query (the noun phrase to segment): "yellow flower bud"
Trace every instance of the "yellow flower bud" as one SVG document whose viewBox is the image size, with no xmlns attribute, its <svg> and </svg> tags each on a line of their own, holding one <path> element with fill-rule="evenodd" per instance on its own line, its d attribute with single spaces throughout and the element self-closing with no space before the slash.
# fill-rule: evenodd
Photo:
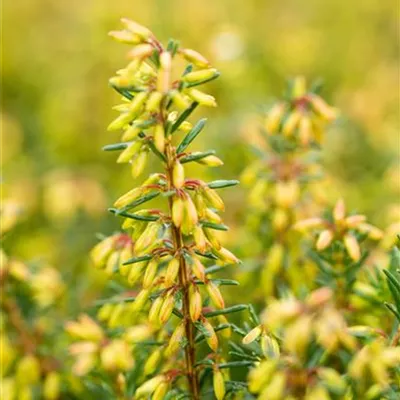
<svg viewBox="0 0 400 400">
<path fill-rule="evenodd" d="M 40 377 L 40 365 L 39 361 L 35 356 L 31 355 L 26 355 L 18 361 L 16 368 L 16 378 L 19 385 L 23 386 L 27 386 L 35 383 L 39 381 Z"/>
<path fill-rule="evenodd" d="M 134 302 L 132 303 L 131 304 L 131 310 L 133 314 L 141 310 L 148 299 L 150 294 L 150 290 L 148 289 L 142 289 L 136 297 Z"/>
<path fill-rule="evenodd" d="M 348 228 L 355 228 L 359 226 L 362 223 L 366 221 L 366 216 L 364 215 L 353 215 L 351 216 L 350 216 L 345 219 L 345 223 Z"/>
<path fill-rule="evenodd" d="M 136 263 L 132 265 L 127 265 L 130 269 L 127 278 L 128 283 L 130 286 L 134 286 L 138 280 L 142 275 L 143 270 L 144 268 L 147 264 L 147 262 L 143 262 L 141 263 Z"/>
<path fill-rule="evenodd" d="M 309 143 L 311 139 L 312 131 L 312 124 L 311 119 L 307 116 L 302 116 L 299 122 L 299 129 L 298 134 L 300 142 L 303 146 L 307 146 Z"/>
<path fill-rule="evenodd" d="M 327 121 L 332 121 L 336 119 L 337 117 L 337 110 L 334 108 L 328 105 L 320 96 L 313 94 L 314 95 L 309 95 L 310 101 L 313 108 L 321 117 Z"/>
<path fill-rule="evenodd" d="M 140 236 L 135 243 L 134 248 L 135 253 L 140 253 L 149 248 L 154 242 L 157 238 L 160 228 L 160 224 L 157 222 L 150 222 L 147 226 L 143 233 Z"/>
<path fill-rule="evenodd" d="M 143 288 L 147 289 L 151 287 L 153 284 L 157 273 L 159 260 L 156 257 L 149 261 L 149 262 L 146 268 L 145 273 L 143 279 Z"/>
<path fill-rule="evenodd" d="M 148 316 L 149 321 L 150 323 L 158 325 L 159 319 L 159 315 L 161 307 L 164 301 L 163 297 L 162 296 L 158 296 L 156 300 L 154 300 L 150 308 Z"/>
<path fill-rule="evenodd" d="M 200 280 L 200 281 L 204 281 L 205 279 L 205 268 L 204 266 L 198 258 L 194 256 L 192 256 L 192 271 L 196 278 Z"/>
<path fill-rule="evenodd" d="M 268 358 L 278 358 L 280 354 L 280 350 L 277 340 L 272 337 L 268 335 L 262 335 L 261 338 L 261 347 L 264 355 Z"/>
<path fill-rule="evenodd" d="M 378 228 L 374 226 L 367 223 L 361 223 L 357 228 L 358 231 L 368 234 L 368 237 L 373 240 L 378 240 L 382 239 L 383 235 L 383 232 Z"/>
<path fill-rule="evenodd" d="M 292 181 L 283 182 L 283 181 L 277 183 L 275 187 L 275 200 L 277 205 L 285 208 L 289 208 L 293 207 L 299 198 L 300 192 L 299 186 L 297 182 L 292 180 Z"/>
<path fill-rule="evenodd" d="M 138 187 L 131 190 L 119 198 L 114 202 L 114 206 L 118 208 L 120 208 L 124 207 L 128 205 L 144 194 L 142 187 Z"/>
<path fill-rule="evenodd" d="M 292 95 L 294 98 L 298 98 L 304 96 L 306 93 L 306 80 L 304 76 L 299 76 L 294 79 L 293 84 L 292 91 Z"/>
<path fill-rule="evenodd" d="M 118 268 L 119 264 L 119 253 L 117 252 L 113 252 L 109 257 L 106 264 L 105 271 L 108 276 L 111 276 L 116 269 Z"/>
<path fill-rule="evenodd" d="M 323 227 L 324 221 L 322 218 L 311 218 L 309 219 L 301 220 L 297 222 L 293 225 L 293 229 L 300 231 L 304 231 L 308 229 Z"/>
<path fill-rule="evenodd" d="M 102 267 L 113 250 L 114 249 L 115 237 L 111 236 L 99 242 L 90 252 L 90 257 L 93 262 L 94 265 L 98 267 Z"/>
<path fill-rule="evenodd" d="M 182 79 L 184 82 L 193 83 L 199 82 L 211 79 L 212 78 L 218 74 L 218 73 L 217 69 L 213 68 L 207 68 L 209 69 L 204 69 L 196 71 L 191 72 L 185 75 Z"/>
<path fill-rule="evenodd" d="M 147 149 L 140 151 L 140 153 L 132 160 L 131 165 L 131 173 L 133 178 L 136 178 L 142 174 L 147 164 L 148 158 L 149 158 L 149 154 Z"/>
<path fill-rule="evenodd" d="M 225 384 L 223 375 L 221 371 L 217 368 L 215 368 L 213 372 L 213 383 L 214 393 L 217 400 L 223 400 L 225 396 Z"/>
<path fill-rule="evenodd" d="M 346 389 L 346 382 L 344 378 L 335 370 L 332 368 L 330 368 L 323 367 L 318 369 L 317 373 L 321 380 L 333 391 L 337 393 L 343 393 Z"/>
<path fill-rule="evenodd" d="M 212 207 L 219 211 L 224 211 L 225 207 L 223 201 L 217 193 L 216 191 L 206 186 L 205 185 L 202 189 L 202 193 L 206 202 L 207 203 Z"/>
<path fill-rule="evenodd" d="M 285 389 L 286 383 L 286 378 L 283 372 L 276 372 L 272 377 L 270 382 L 267 386 L 261 393 L 259 399 L 262 400 L 283 400 L 283 394 Z"/>
<path fill-rule="evenodd" d="M 136 139 L 141 131 L 141 129 L 137 126 L 138 120 L 136 120 L 133 124 L 128 126 L 124 132 L 122 136 L 122 140 L 125 141 Z"/>
<path fill-rule="evenodd" d="M 160 107 L 161 101 L 163 97 L 163 95 L 161 92 L 157 91 L 152 91 L 151 94 L 150 94 L 146 104 L 146 111 L 153 113 L 158 112 L 158 111 Z"/>
<path fill-rule="evenodd" d="M 146 101 L 148 97 L 149 93 L 147 92 L 140 92 L 135 95 L 135 96 L 131 102 L 129 108 L 129 113 L 134 116 L 142 110 L 142 108 Z"/>
<path fill-rule="evenodd" d="M 196 246 L 197 247 L 199 251 L 204 252 L 206 251 L 207 245 L 204 233 L 202 228 L 198 225 L 197 224 L 194 228 L 193 232 L 193 236 Z"/>
<path fill-rule="evenodd" d="M 174 284 L 178 275 L 180 266 L 180 262 L 179 258 L 174 258 L 169 261 L 166 271 L 165 276 L 165 286 L 168 287 Z"/>
<path fill-rule="evenodd" d="M 86 315 L 80 315 L 78 318 L 78 322 L 72 321 L 68 321 L 65 326 L 67 333 L 74 337 L 85 340 L 89 340 L 95 342 L 100 342 L 104 339 L 104 334 L 102 328 L 92 319 Z"/>
<path fill-rule="evenodd" d="M 158 385 L 158 386 L 154 392 L 152 399 L 153 400 L 163 400 L 169 389 L 169 383 L 165 381 Z"/>
<path fill-rule="evenodd" d="M 167 347 L 165 351 L 165 356 L 168 357 L 172 356 L 175 352 L 179 349 L 181 341 L 183 340 L 185 333 L 185 327 L 183 322 L 181 322 L 175 329 L 170 339 Z"/>
<path fill-rule="evenodd" d="M 143 60 L 151 56 L 154 50 L 153 46 L 149 44 L 139 44 L 134 47 L 129 51 L 127 55 L 129 59 L 138 59 Z"/>
<path fill-rule="evenodd" d="M 286 110 L 286 106 L 284 104 L 280 103 L 281 104 L 277 104 L 270 109 L 266 117 L 264 125 L 267 132 L 268 133 L 273 133 L 277 131 L 284 115 Z"/>
<path fill-rule="evenodd" d="M 121 31 L 111 31 L 109 32 L 109 36 L 110 36 L 117 41 L 122 43 L 136 45 L 140 43 L 141 43 L 142 39 L 137 35 L 127 30 L 123 30 Z"/>
<path fill-rule="evenodd" d="M 137 325 L 133 327 L 127 329 L 125 333 L 124 338 L 128 343 L 139 343 L 144 340 L 148 339 L 152 334 L 153 330 L 151 326 L 147 324 L 143 324 L 141 325 Z"/>
<path fill-rule="evenodd" d="M 190 98 L 197 102 L 201 105 L 211 107 L 216 107 L 217 105 L 215 98 L 212 96 L 200 91 L 200 90 L 192 88 L 193 89 L 187 89 L 186 92 Z"/>
<path fill-rule="evenodd" d="M 302 359 L 305 355 L 308 345 L 312 338 L 312 319 L 308 316 L 302 316 L 295 321 L 286 329 L 285 336 L 283 344 L 287 351 L 296 355 L 298 358 Z"/>
<path fill-rule="evenodd" d="M 165 377 L 162 375 L 158 375 L 150 379 L 145 382 L 136 390 L 135 394 L 135 398 L 147 397 L 154 392 L 161 383 L 165 381 Z"/>
<path fill-rule="evenodd" d="M 162 353 L 161 349 L 156 349 L 148 358 L 145 363 L 143 371 L 144 375 L 149 375 L 153 374 L 156 370 L 158 365 L 161 360 L 162 357 Z"/>
<path fill-rule="evenodd" d="M 188 61 L 201 68 L 207 68 L 210 64 L 208 60 L 202 55 L 196 51 L 191 49 L 180 49 L 180 54 Z"/>
<path fill-rule="evenodd" d="M 225 306 L 224 300 L 220 291 L 218 287 L 211 281 L 210 281 L 206 284 L 206 288 L 209 295 L 216 308 L 221 309 L 223 309 Z"/>
<path fill-rule="evenodd" d="M 152 33 L 147 27 L 137 23 L 126 18 L 122 18 L 121 21 L 128 30 L 142 38 L 143 40 L 147 40 L 154 35 Z"/>
<path fill-rule="evenodd" d="M 186 235 L 188 235 L 192 233 L 194 229 L 198 222 L 198 217 L 197 210 L 190 196 L 188 195 L 183 199 L 184 213 L 181 229 L 182 227 L 182 232 Z"/>
<path fill-rule="evenodd" d="M 213 249 L 213 253 L 215 253 L 221 261 L 231 264 L 236 264 L 240 262 L 240 260 L 231 252 L 227 249 L 223 247 L 219 248 L 221 249 Z"/>
<path fill-rule="evenodd" d="M 132 252 L 131 245 L 126 245 L 122 250 L 120 254 L 119 261 L 119 271 L 122 276 L 126 277 L 128 274 L 130 270 L 131 266 L 129 265 L 124 265 L 122 264 L 133 256 Z"/>
<path fill-rule="evenodd" d="M 282 130 L 283 135 L 287 137 L 292 136 L 297 128 L 299 123 L 302 116 L 302 114 L 298 111 L 296 110 L 291 112 L 289 116 L 284 123 Z"/>
<path fill-rule="evenodd" d="M 163 51 L 160 55 L 159 59 L 160 61 L 160 69 L 158 77 L 157 88 L 157 90 L 161 92 L 162 93 L 167 93 L 170 87 L 170 83 L 171 63 L 171 53 L 167 51 Z"/>
<path fill-rule="evenodd" d="M 216 213 L 215 212 L 208 208 L 206 208 L 205 211 L 205 217 L 208 221 L 219 224 L 220 223 L 222 223 L 222 218 Z"/>
<path fill-rule="evenodd" d="M 254 328 L 242 339 L 242 343 L 246 345 L 250 344 L 254 341 L 262 334 L 263 330 L 263 329 L 262 325 L 258 325 L 258 326 Z"/>
<path fill-rule="evenodd" d="M 107 303 L 102 306 L 97 313 L 97 316 L 98 320 L 103 321 L 107 321 L 110 317 L 113 311 L 114 307 L 114 305 L 110 303 Z"/>
<path fill-rule="evenodd" d="M 173 198 L 172 213 L 172 220 L 174 224 L 176 227 L 180 227 L 182 223 L 185 211 L 183 201 L 181 198 L 177 196 Z"/>
<path fill-rule="evenodd" d="M 120 115 L 109 124 L 107 128 L 108 131 L 113 131 L 118 130 L 123 128 L 127 125 L 133 120 L 134 116 L 129 112 Z"/>
<path fill-rule="evenodd" d="M 119 303 L 113 307 L 110 317 L 108 321 L 108 325 L 110 328 L 114 328 L 121 324 L 124 317 L 124 312 L 126 311 L 126 307 L 124 303 Z"/>
<path fill-rule="evenodd" d="M 200 165 L 201 164 L 211 167 L 216 167 L 221 166 L 223 165 L 223 161 L 221 159 L 214 155 L 209 155 L 197 161 Z"/>
<path fill-rule="evenodd" d="M 175 188 L 179 189 L 180 188 L 184 185 L 185 181 L 185 171 L 183 166 L 179 161 L 175 161 L 173 168 L 172 175 L 172 182 Z"/>
<path fill-rule="evenodd" d="M 164 128 L 162 124 L 157 124 L 154 131 L 154 144 L 157 149 L 160 153 L 164 153 L 165 145 L 165 137 Z"/>
<path fill-rule="evenodd" d="M 274 228 L 278 231 L 282 231 L 283 230 L 288 226 L 289 222 L 289 215 L 287 211 L 284 209 L 278 208 L 274 211 L 273 216 L 272 223 Z"/>
<path fill-rule="evenodd" d="M 200 293 L 196 285 L 191 285 L 189 289 L 189 308 L 191 320 L 194 322 L 198 320 L 200 317 L 202 310 L 202 301 Z"/>
<path fill-rule="evenodd" d="M 120 339 L 116 339 L 107 344 L 102 350 L 100 355 L 101 363 L 103 368 L 110 371 L 121 370 L 127 370 L 133 367 L 134 362 L 131 353 L 130 349 L 127 343 Z"/>
<path fill-rule="evenodd" d="M 175 305 L 175 299 L 173 294 L 169 293 L 164 299 L 163 303 L 160 309 L 159 318 L 159 320 L 161 324 L 165 324 L 169 319 L 171 315 Z"/>
<path fill-rule="evenodd" d="M 350 257 L 353 261 L 358 261 L 361 257 L 361 251 L 358 243 L 356 238 L 352 235 L 350 234 L 346 234 L 343 239 L 345 247 Z"/>
<path fill-rule="evenodd" d="M 318 237 L 316 245 L 316 249 L 319 251 L 321 251 L 327 248 L 331 243 L 334 237 L 334 235 L 332 231 L 328 229 L 321 232 Z"/>
<path fill-rule="evenodd" d="M 184 110 L 188 108 L 190 105 L 190 103 L 188 99 L 184 94 L 177 90 L 171 90 L 169 93 L 170 98 L 171 96 L 172 101 L 176 107 L 180 110 Z"/>
<path fill-rule="evenodd" d="M 134 141 L 126 148 L 122 151 L 117 160 L 117 163 L 126 163 L 130 161 L 140 150 L 143 145 L 144 144 L 140 141 Z"/>
<path fill-rule="evenodd" d="M 212 248 L 216 249 L 217 250 L 221 249 L 221 245 L 213 230 L 211 229 L 203 228 L 203 230 Z"/>
<path fill-rule="evenodd" d="M 218 348 L 218 338 L 211 324 L 206 318 L 202 318 L 201 322 L 203 326 L 207 332 L 206 338 L 206 342 L 212 351 L 216 352 Z"/>
<path fill-rule="evenodd" d="M 268 383 L 276 369 L 277 363 L 275 360 L 265 360 L 267 361 L 262 361 L 260 365 L 250 371 L 249 378 L 249 388 L 250 392 L 254 393 L 258 393 L 264 385 Z"/>
<path fill-rule="evenodd" d="M 343 199 L 339 199 L 335 205 L 335 206 L 333 210 L 333 216 L 335 221 L 342 221 L 345 217 L 346 210 L 344 201 Z"/>
</svg>

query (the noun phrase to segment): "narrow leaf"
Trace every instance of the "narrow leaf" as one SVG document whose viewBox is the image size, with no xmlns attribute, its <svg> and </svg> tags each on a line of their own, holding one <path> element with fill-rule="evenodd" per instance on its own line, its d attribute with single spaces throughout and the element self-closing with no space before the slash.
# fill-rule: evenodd
<svg viewBox="0 0 400 400">
<path fill-rule="evenodd" d="M 137 257 L 133 257 L 133 258 L 126 260 L 128 261 L 123 262 L 123 265 L 127 265 L 136 263 L 149 260 L 153 258 L 153 255 L 148 254 L 148 255 L 141 256 Z"/>
<path fill-rule="evenodd" d="M 185 110 L 181 114 L 172 126 L 171 129 L 171 133 L 174 133 L 180 126 L 190 115 L 195 109 L 198 105 L 200 103 L 194 102 L 193 102 L 190 107 Z"/>
<path fill-rule="evenodd" d="M 213 155 L 216 153 L 215 150 L 207 150 L 209 151 L 201 152 L 194 152 L 184 157 L 180 158 L 180 163 L 182 164 L 193 161 L 197 161 L 202 159 L 208 156 Z"/>
<path fill-rule="evenodd" d="M 229 230 L 228 226 L 227 226 L 223 224 L 219 224 L 208 221 L 201 221 L 202 226 L 211 229 L 223 231 L 227 231 Z"/>
<path fill-rule="evenodd" d="M 201 131 L 205 125 L 205 124 L 207 120 L 206 118 L 202 118 L 204 119 L 199 120 L 188 133 L 179 145 L 176 151 L 178 154 L 183 152 L 197 136 Z"/>
<path fill-rule="evenodd" d="M 122 150 L 128 147 L 131 142 L 126 142 L 124 143 L 117 143 L 106 145 L 101 149 L 104 151 L 113 151 Z"/>
<path fill-rule="evenodd" d="M 208 186 L 209 187 L 213 189 L 217 189 L 229 187 L 234 186 L 240 183 L 238 180 L 215 180 L 217 181 L 213 181 L 207 184 Z"/>
<path fill-rule="evenodd" d="M 219 310 L 215 310 L 208 312 L 204 313 L 204 316 L 208 317 L 212 317 L 220 315 L 224 315 L 242 311 L 247 309 L 249 307 L 246 305 L 241 304 L 243 305 L 237 305 L 227 308 Z"/>
<path fill-rule="evenodd" d="M 147 216 L 130 213 L 113 208 L 110 208 L 107 210 L 116 215 L 136 220 L 143 221 L 155 221 L 159 219 L 161 217 L 157 216 Z"/>
</svg>

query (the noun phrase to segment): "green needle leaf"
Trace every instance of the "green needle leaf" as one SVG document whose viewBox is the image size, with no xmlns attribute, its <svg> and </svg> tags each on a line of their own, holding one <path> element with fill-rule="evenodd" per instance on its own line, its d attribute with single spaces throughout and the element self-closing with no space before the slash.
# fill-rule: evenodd
<svg viewBox="0 0 400 400">
<path fill-rule="evenodd" d="M 207 120 L 208 119 L 204 118 L 200 120 L 194 125 L 194 126 L 188 133 L 179 145 L 176 150 L 178 154 L 183 152 L 197 136 L 201 131 L 204 127 Z"/>
<path fill-rule="evenodd" d="M 209 187 L 213 189 L 217 189 L 234 186 L 240 183 L 238 180 L 215 180 L 217 181 L 213 181 L 207 184 L 208 186 Z"/>
</svg>

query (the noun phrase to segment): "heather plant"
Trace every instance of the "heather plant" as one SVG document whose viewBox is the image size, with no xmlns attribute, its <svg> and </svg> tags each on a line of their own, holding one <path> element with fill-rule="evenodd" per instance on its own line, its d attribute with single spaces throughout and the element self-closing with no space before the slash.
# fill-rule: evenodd
<svg viewBox="0 0 400 400">
<path fill-rule="evenodd" d="M 216 99 L 197 87 L 218 77 L 218 71 L 211 66 L 207 59 L 196 51 L 182 47 L 177 41 L 170 40 L 166 48 L 147 28 L 127 19 L 121 19 L 125 29 L 109 33 L 113 38 L 130 46 L 128 54 L 129 64 L 110 79 L 110 85 L 122 96 L 121 103 L 114 107 L 120 114 L 108 127 L 111 132 L 122 131 L 122 142 L 104 146 L 105 151 L 120 151 L 117 162 L 129 165 L 133 179 L 139 178 L 149 164 L 152 170 L 158 160 L 161 172 L 151 171 L 150 176 L 117 199 L 109 211 L 123 220 L 122 231 L 102 239 L 91 251 L 92 262 L 113 280 L 111 297 L 97 302 L 96 321 L 94 316 L 83 315 L 76 321 L 69 322 L 65 328 L 75 340 L 69 349 L 75 360 L 73 372 L 86 377 L 86 388 L 98 386 L 100 381 L 105 393 L 116 398 L 154 399 L 207 398 L 213 394 L 218 400 L 235 397 L 243 386 L 229 379 L 228 369 L 237 364 L 226 362 L 223 348 L 231 334 L 232 327 L 225 315 L 249 308 L 243 305 L 226 307 L 220 286 L 238 284 L 230 279 L 213 278 L 215 274 L 240 261 L 230 251 L 222 246 L 215 232 L 228 229 L 223 223 L 220 213 L 224 211 L 224 203 L 217 190 L 238 184 L 236 180 L 221 180 L 206 182 L 189 175 L 187 167 L 191 162 L 215 168 L 223 163 L 212 151 L 190 151 L 189 147 L 206 125 L 206 119 L 201 119 L 193 124 L 187 119 L 198 106 L 216 107 Z M 182 63 L 186 65 L 181 74 Z"/>
<path fill-rule="evenodd" d="M 261 123 L 260 137 L 263 143 L 261 150 L 257 148 L 258 159 L 250 164 L 242 173 L 242 180 L 250 189 L 248 197 L 249 211 L 247 219 L 248 230 L 253 233 L 255 240 L 260 242 L 261 254 L 257 256 L 255 263 L 261 273 L 260 297 L 273 296 L 289 288 L 297 292 L 312 285 L 315 275 L 315 268 L 303 257 L 298 236 L 292 228 L 296 221 L 319 207 L 315 194 L 316 181 L 319 185 L 323 175 L 319 151 L 326 130 L 337 117 L 338 111 L 326 103 L 318 93 L 322 87 L 317 82 L 308 87 L 304 77 L 299 76 L 289 82 L 284 98 L 273 104 L 267 111 Z M 299 281 L 298 277 L 300 273 L 306 278 Z"/>
</svg>

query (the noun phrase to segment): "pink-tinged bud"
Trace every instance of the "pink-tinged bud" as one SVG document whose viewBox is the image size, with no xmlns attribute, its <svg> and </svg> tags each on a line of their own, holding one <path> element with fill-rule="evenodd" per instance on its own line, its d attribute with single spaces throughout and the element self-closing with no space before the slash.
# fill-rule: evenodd
<svg viewBox="0 0 400 400">
<path fill-rule="evenodd" d="M 165 351 L 165 356 L 168 357 L 172 356 L 180 347 L 180 343 L 181 343 L 184 337 L 185 333 L 185 326 L 183 322 L 181 322 L 176 328 L 171 337 L 167 347 Z"/>
<path fill-rule="evenodd" d="M 312 133 L 312 123 L 309 117 L 308 116 L 304 116 L 300 118 L 298 134 L 300 142 L 303 146 L 307 146 L 310 142 Z"/>
<path fill-rule="evenodd" d="M 178 161 L 175 161 L 173 168 L 172 175 L 172 182 L 174 187 L 178 189 L 183 187 L 185 180 L 185 173 L 183 165 Z"/>
<path fill-rule="evenodd" d="M 163 95 L 161 92 L 157 91 L 153 91 L 149 96 L 148 100 L 146 104 L 146 110 L 151 113 L 153 113 L 158 112 L 160 108 L 160 104 L 163 97 Z"/>
<path fill-rule="evenodd" d="M 191 49 L 182 49 L 181 48 L 180 53 L 187 61 L 192 63 L 198 67 L 203 68 L 207 68 L 210 64 L 208 60 L 202 55 L 196 51 Z"/>
<path fill-rule="evenodd" d="M 153 258 L 148 264 L 146 268 L 143 280 L 143 288 L 148 289 L 146 288 L 150 288 L 153 284 L 157 273 L 159 260 L 157 259 L 159 258 Z"/>
<path fill-rule="evenodd" d="M 200 293 L 196 285 L 191 285 L 189 289 L 189 309 L 191 320 L 194 322 L 198 320 L 200 318 L 202 310 L 202 301 Z"/>
<path fill-rule="evenodd" d="M 188 96 L 201 105 L 211 107 L 217 107 L 217 105 L 216 101 L 214 97 L 203 92 L 197 89 L 188 89 L 185 91 L 188 95 Z"/>
<path fill-rule="evenodd" d="M 122 18 L 121 21 L 128 30 L 142 38 L 143 40 L 147 40 L 154 35 L 152 33 L 149 29 L 142 25 L 130 20 L 126 18 Z"/>
<path fill-rule="evenodd" d="M 335 221 L 342 221 L 345 217 L 346 210 L 345 208 L 345 204 L 343 199 L 339 199 L 335 205 L 335 206 L 333 210 L 333 217 Z"/>
<path fill-rule="evenodd" d="M 345 220 L 346 226 L 349 228 L 355 228 L 359 226 L 362 223 L 366 221 L 366 216 L 364 215 L 354 215 L 347 217 Z"/>
<path fill-rule="evenodd" d="M 162 296 L 158 296 L 156 300 L 154 300 L 150 308 L 148 316 L 149 322 L 153 324 L 158 325 L 159 321 L 159 315 L 161 307 L 164 301 L 164 299 Z"/>
<path fill-rule="evenodd" d="M 142 42 L 142 39 L 137 35 L 127 30 L 123 30 L 119 31 L 111 31 L 109 32 L 109 36 L 121 43 L 136 45 Z"/>
<path fill-rule="evenodd" d="M 265 128 L 268 134 L 269 133 L 275 133 L 278 129 L 280 125 L 282 119 L 284 115 L 286 110 L 286 106 L 283 104 L 276 104 L 276 105 L 272 107 L 270 111 L 268 113 L 265 120 Z"/>
<path fill-rule="evenodd" d="M 352 235 L 347 233 L 344 237 L 344 244 L 347 251 L 351 259 L 356 262 L 357 260 L 358 262 L 361 257 L 361 251 L 358 243 L 356 238 Z"/>
<path fill-rule="evenodd" d="M 206 341 L 209 347 L 215 352 L 217 351 L 218 347 L 218 338 L 211 324 L 206 318 L 202 318 L 201 322 L 204 328 L 207 332 L 206 337 Z"/>
<path fill-rule="evenodd" d="M 254 341 L 261 335 L 263 331 L 263 327 L 260 325 L 251 330 L 242 340 L 242 343 L 247 345 L 252 343 Z"/>
<path fill-rule="evenodd" d="M 161 307 L 159 316 L 159 320 L 161 324 L 165 324 L 169 319 L 171 315 L 175 305 L 175 299 L 173 294 L 169 293 L 164 299 L 163 303 Z"/>
<path fill-rule="evenodd" d="M 142 60 L 151 56 L 154 50 L 153 46 L 149 44 L 139 44 L 130 50 L 127 55 L 129 59 L 138 59 Z"/>
<path fill-rule="evenodd" d="M 211 229 L 203 228 L 203 230 L 212 248 L 216 249 L 217 250 L 221 249 L 221 245 L 213 230 Z"/>
<path fill-rule="evenodd" d="M 120 274 L 125 277 L 127 276 L 130 270 L 131 266 L 129 265 L 124 265 L 122 264 L 133 256 L 131 246 L 130 244 L 125 246 L 122 250 L 120 254 L 119 261 L 119 266 L 118 266 Z"/>
<path fill-rule="evenodd" d="M 204 252 L 206 251 L 207 245 L 205 236 L 202 228 L 198 225 L 197 224 L 194 228 L 193 232 L 193 236 L 196 246 L 197 247 L 199 251 Z"/>
<path fill-rule="evenodd" d="M 367 223 L 361 223 L 357 228 L 358 231 L 364 233 L 368 234 L 368 237 L 373 240 L 378 240 L 382 239 L 383 235 L 383 231 L 378 228 L 374 226 Z"/>
<path fill-rule="evenodd" d="M 202 192 L 205 200 L 211 207 L 216 209 L 219 211 L 224 211 L 225 207 L 223 201 L 217 193 L 216 191 L 206 186 L 202 187 Z"/>
<path fill-rule="evenodd" d="M 169 93 L 170 98 L 171 96 L 172 101 L 176 107 L 180 110 L 184 110 L 188 108 L 190 106 L 190 102 L 188 98 L 184 94 L 177 90 L 171 90 Z"/>
<path fill-rule="evenodd" d="M 172 212 L 172 220 L 174 224 L 176 227 L 180 227 L 182 224 L 183 219 L 184 215 L 184 209 L 183 200 L 179 197 L 174 197 L 173 199 Z"/>
<path fill-rule="evenodd" d="M 177 278 L 180 266 L 180 262 L 178 258 L 174 258 L 169 261 L 166 271 L 165 276 L 165 286 L 168 287 L 174 284 L 176 279 Z"/>
<path fill-rule="evenodd" d="M 282 181 L 277 183 L 275 187 L 275 200 L 278 206 L 285 208 L 289 208 L 293 207 L 298 200 L 300 194 L 300 190 L 299 186 L 297 182 L 293 180 L 285 182 Z"/>
<path fill-rule="evenodd" d="M 221 249 L 213 249 L 213 253 L 215 253 L 221 261 L 231 264 L 236 264 L 240 262 L 240 260 L 231 252 L 227 249 L 223 247 L 219 248 Z"/>
<path fill-rule="evenodd" d="M 205 268 L 204 266 L 198 258 L 194 256 L 192 256 L 192 272 L 196 278 L 203 282 L 204 282 L 205 278 Z"/>
<path fill-rule="evenodd" d="M 325 221 L 321 218 L 309 218 L 311 219 L 307 219 L 296 222 L 293 226 L 293 229 L 296 230 L 300 231 L 304 231 L 308 229 L 319 228 L 323 226 L 324 222 Z"/>
<path fill-rule="evenodd" d="M 332 299 L 333 294 L 331 289 L 326 287 L 324 287 L 319 289 L 315 290 L 307 296 L 306 302 L 308 306 L 313 307 L 319 307 L 326 304 L 327 303 Z"/>
<path fill-rule="evenodd" d="M 161 124 L 157 124 L 154 130 L 154 137 L 153 135 L 154 140 L 154 144 L 156 148 L 160 153 L 164 153 L 165 147 L 165 137 L 164 126 Z"/>
<path fill-rule="evenodd" d="M 170 87 L 171 61 L 171 53 L 167 51 L 165 51 L 160 54 L 160 69 L 158 77 L 157 88 L 158 91 L 162 93 L 167 93 Z"/>
<path fill-rule="evenodd" d="M 309 95 L 310 101 L 313 108 L 317 113 L 321 115 L 321 117 L 327 121 L 332 121 L 336 119 L 338 114 L 336 109 L 328 105 L 320 96 L 313 94 Z"/>
<path fill-rule="evenodd" d="M 221 309 L 223 309 L 225 306 L 224 300 L 220 291 L 218 287 L 211 281 L 210 281 L 206 284 L 206 288 L 209 295 L 216 308 Z"/>
<path fill-rule="evenodd" d="M 225 396 L 226 391 L 225 390 L 225 385 L 224 378 L 222 372 L 218 369 L 214 369 L 213 374 L 213 387 L 215 396 L 217 400 L 223 400 Z"/>
<path fill-rule="evenodd" d="M 291 112 L 289 116 L 286 120 L 283 126 L 282 131 L 283 135 L 287 137 L 293 136 L 294 133 L 299 124 L 302 114 L 298 111 L 296 110 Z"/>
<path fill-rule="evenodd" d="M 334 235 L 332 231 L 328 230 L 324 230 L 319 234 L 316 245 L 317 250 L 321 251 L 327 248 L 331 244 L 334 237 Z"/>
<path fill-rule="evenodd" d="M 117 268 L 119 264 L 119 253 L 117 252 L 112 252 L 107 261 L 105 271 L 108 276 L 111 276 Z"/>
</svg>

